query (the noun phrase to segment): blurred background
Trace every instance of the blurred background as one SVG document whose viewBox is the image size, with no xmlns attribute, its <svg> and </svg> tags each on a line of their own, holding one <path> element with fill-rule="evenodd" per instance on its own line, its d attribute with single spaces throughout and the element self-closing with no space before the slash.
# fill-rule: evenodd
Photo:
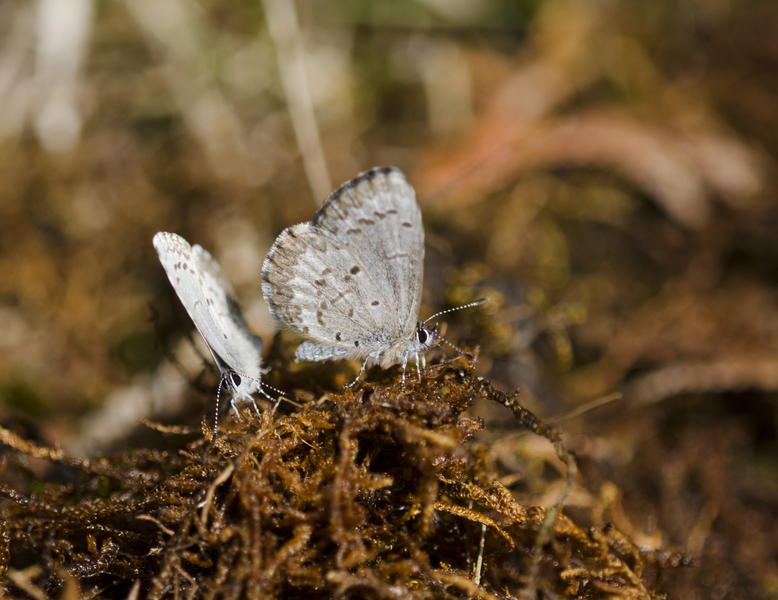
<svg viewBox="0 0 778 600">
<path fill-rule="evenodd" d="M 142 417 L 179 422 L 188 410 L 194 423 L 213 410 L 213 387 L 201 384 L 202 348 L 150 245 L 155 231 L 173 231 L 211 251 L 229 274 L 251 327 L 270 344 L 275 331 L 261 295 L 260 266 L 276 235 L 286 226 L 309 219 L 333 188 L 373 165 L 398 165 L 415 185 L 425 217 L 427 248 L 423 316 L 487 295 L 492 302 L 448 318 L 451 341 L 480 346 L 479 372 L 503 390 L 521 389 L 523 404 L 544 418 L 581 412 L 561 422 L 583 471 L 568 510 L 583 506 L 649 550 L 679 549 L 698 559 L 698 567 L 683 569 L 668 589 L 683 598 L 774 597 L 778 592 L 778 418 L 778 199 L 774 178 L 778 139 L 778 6 L 767 0 L 657 0 L 646 4 L 617 0 L 319 0 L 126 0 L 41 0 L 0 3 L 0 422 L 28 436 L 85 455 L 120 447 Z M 495 460 L 533 492 L 531 477 L 555 461 L 545 441 L 512 432 L 511 418 L 487 405 L 473 410 L 488 423 L 483 438 Z"/>
</svg>

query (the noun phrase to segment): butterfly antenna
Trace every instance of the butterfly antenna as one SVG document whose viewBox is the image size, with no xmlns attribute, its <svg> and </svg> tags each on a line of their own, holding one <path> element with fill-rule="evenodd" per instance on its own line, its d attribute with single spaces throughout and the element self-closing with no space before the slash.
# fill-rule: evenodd
<svg viewBox="0 0 778 600">
<path fill-rule="evenodd" d="M 286 397 L 286 393 L 256 378 L 247 375 L 239 374 L 239 376 L 250 380 L 258 384 L 260 393 L 268 399 L 275 402 L 275 405 L 272 414 L 274 413 L 281 399 L 282 399 L 295 406 L 298 408 L 302 408 L 301 404 Z M 279 394 L 279 398 L 274 398 L 268 394 L 263 389 L 263 387 L 267 388 Z M 260 414 L 258 408 L 257 410 L 258 414 Z"/>
<path fill-rule="evenodd" d="M 214 423 L 214 431 L 212 441 L 212 445 L 215 445 L 217 435 L 218 427 L 219 412 L 220 400 L 220 392 L 222 388 L 223 384 L 225 380 L 225 375 L 220 378 L 219 384 L 217 389 L 216 404 Z"/>
<path fill-rule="evenodd" d="M 298 408 L 302 408 L 302 404 L 294 401 L 286 397 L 286 393 L 264 382 L 259 381 L 259 385 L 266 387 L 280 395 L 276 402 L 276 407 L 281 398 L 294 406 Z"/>
<path fill-rule="evenodd" d="M 464 355 L 468 357 L 473 357 L 473 354 L 462 349 L 458 347 L 451 343 L 441 336 L 439 336 L 438 339 L 456 351 L 461 355 Z"/>
<path fill-rule="evenodd" d="M 478 300 L 458 307 L 457 307 L 438 312 L 427 319 L 422 323 L 426 323 L 431 320 L 441 315 L 463 309 L 477 306 L 483 304 L 489 300 L 488 298 L 482 298 Z"/>
</svg>

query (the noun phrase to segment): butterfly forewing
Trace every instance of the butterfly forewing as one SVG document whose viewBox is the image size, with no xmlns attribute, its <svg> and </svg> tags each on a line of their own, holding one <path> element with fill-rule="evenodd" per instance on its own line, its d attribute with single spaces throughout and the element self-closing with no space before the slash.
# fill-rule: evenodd
<svg viewBox="0 0 778 600">
<path fill-rule="evenodd" d="M 424 239 L 420 212 L 412 189 L 398 169 L 380 168 L 364 173 L 335 191 L 316 214 L 312 222 L 288 228 L 276 240 L 263 266 L 263 292 L 276 319 L 309 340 L 298 348 L 297 359 L 318 360 L 341 357 L 384 359 L 395 356 L 413 338 L 420 300 L 423 275 Z"/>
<path fill-rule="evenodd" d="M 178 296 L 213 355 L 223 375 L 229 370 L 245 376 L 235 391 L 241 396 L 249 399 L 251 393 L 259 389 L 261 370 L 260 362 L 263 345 L 262 339 L 251 334 L 242 316 L 232 287 L 216 261 L 203 249 L 197 245 L 193 247 L 181 237 L 173 233 L 160 232 L 155 235 L 153 242 L 165 271 Z"/>
<path fill-rule="evenodd" d="M 190 244 L 178 235 L 164 232 L 160 232 L 155 235 L 153 242 L 161 263 L 176 293 L 204 339 L 208 343 L 208 335 L 217 329 L 216 323 L 209 309 L 202 292 L 202 284 L 195 261 Z"/>
<path fill-rule="evenodd" d="M 323 231 L 331 233 L 336 239 L 344 241 L 361 263 L 369 266 L 369 275 L 392 305 L 392 331 L 394 340 L 411 338 L 418 316 L 423 280 L 424 236 L 421 213 L 413 189 L 399 170 L 394 168 L 380 168 L 371 170 L 343 185 L 330 196 L 314 217 L 314 225 Z"/>
<path fill-rule="evenodd" d="M 264 344 L 261 338 L 250 333 L 232 286 L 216 260 L 202 246 L 194 245 L 193 253 L 202 283 L 205 298 L 211 314 L 218 325 L 219 330 L 212 340 L 206 340 L 209 345 L 234 371 L 259 381 L 261 374 L 261 356 Z"/>
</svg>

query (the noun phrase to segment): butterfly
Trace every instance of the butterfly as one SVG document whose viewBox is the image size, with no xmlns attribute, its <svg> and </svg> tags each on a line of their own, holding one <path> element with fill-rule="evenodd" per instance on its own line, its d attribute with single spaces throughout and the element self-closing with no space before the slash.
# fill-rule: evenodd
<svg viewBox="0 0 778 600">
<path fill-rule="evenodd" d="M 233 288 L 216 260 L 204 249 L 198 245 L 191 246 L 185 239 L 175 233 L 159 232 L 153 237 L 153 243 L 166 274 L 178 296 L 205 342 L 222 376 L 220 384 L 225 383 L 232 393 L 232 407 L 236 415 L 240 418 L 235 402 L 239 400 L 250 401 L 259 413 L 252 395 L 256 392 L 263 392 L 260 383 L 263 340 L 250 332 L 244 319 Z"/>
<path fill-rule="evenodd" d="M 306 339 L 294 353 L 297 360 L 318 361 L 345 358 L 364 360 L 360 374 L 368 361 L 383 366 L 396 362 L 403 363 L 403 375 L 409 358 L 414 357 L 417 363 L 419 355 L 437 343 L 438 330 L 418 321 L 423 279 L 424 233 L 421 213 L 413 189 L 397 167 L 373 168 L 347 182 L 333 192 L 316 213 L 312 221 L 287 228 L 277 237 L 264 262 L 262 272 L 262 290 L 275 321 Z"/>
</svg>

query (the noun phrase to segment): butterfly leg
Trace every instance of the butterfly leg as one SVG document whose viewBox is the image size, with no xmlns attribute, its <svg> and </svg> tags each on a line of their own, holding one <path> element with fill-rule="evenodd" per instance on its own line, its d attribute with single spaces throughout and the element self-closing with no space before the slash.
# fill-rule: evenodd
<svg viewBox="0 0 778 600">
<path fill-rule="evenodd" d="M 261 394 L 274 403 L 273 408 L 271 412 L 271 416 L 275 414 L 275 412 L 279 405 L 281 401 L 281 396 L 276 399 L 271 396 L 262 388 L 260 383 L 259 390 Z M 255 404 L 254 406 L 257 410 L 257 414 L 260 414 Z M 253 402 L 253 397 L 252 400 Z"/>
<path fill-rule="evenodd" d="M 267 393 L 260 385 L 259 388 L 260 393 L 265 397 L 272 402 L 276 403 L 280 401 L 280 397 L 279 399 L 274 398 Z M 255 409 L 257 409 L 257 414 L 260 414 L 260 412 L 257 408 L 255 403 Z"/>
<path fill-rule="evenodd" d="M 271 412 L 271 416 L 274 416 L 277 409 L 280 404 L 282 397 L 278 396 L 280 397 L 275 401 L 273 408 Z"/>
<path fill-rule="evenodd" d="M 239 421 L 242 421 L 239 411 L 236 404 L 235 399 L 231 399 L 231 406 L 236 416 Z"/>
<path fill-rule="evenodd" d="M 419 357 L 419 353 L 415 351 L 414 355 L 417 369 L 417 373 L 419 380 L 420 382 L 421 380 L 420 364 Z M 424 359 L 424 355 L 422 352 L 421 357 L 422 355 L 422 360 Z"/>
<path fill-rule="evenodd" d="M 402 369 L 401 388 L 404 392 L 405 378 L 406 368 L 408 359 L 408 355 L 404 353 L 403 358 Z"/>
<path fill-rule="evenodd" d="M 370 356 L 368 356 L 363 363 L 358 374 L 354 380 L 350 384 L 346 385 L 346 389 L 353 387 L 359 380 L 365 369 L 367 362 L 370 358 Z"/>
<path fill-rule="evenodd" d="M 256 414 L 260 415 L 261 413 L 251 393 L 250 393 L 245 389 L 241 389 L 239 393 L 242 400 L 246 401 L 251 402 Z M 265 396 L 272 401 L 275 401 L 275 399 L 267 395 L 262 388 L 259 379 L 255 379 L 244 375 L 242 376 L 251 380 L 256 383 L 259 390 Z"/>
</svg>

